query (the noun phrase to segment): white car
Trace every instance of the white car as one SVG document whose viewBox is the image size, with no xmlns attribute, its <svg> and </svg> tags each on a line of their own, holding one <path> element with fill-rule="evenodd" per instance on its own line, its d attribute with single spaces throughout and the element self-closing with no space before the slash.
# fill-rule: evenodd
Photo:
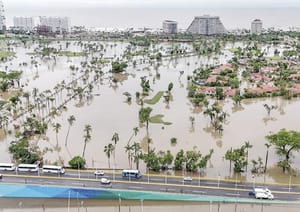
<svg viewBox="0 0 300 212">
<path fill-rule="evenodd" d="M 258 192 L 256 193 L 255 194 L 255 198 L 258 199 L 268 199 L 273 200 L 274 198 L 273 194 L 266 192 Z"/>
<path fill-rule="evenodd" d="M 95 176 L 103 176 L 104 175 L 104 171 L 100 170 L 96 170 L 94 173 Z"/>
<path fill-rule="evenodd" d="M 185 177 L 184 176 L 183 181 L 187 181 L 191 182 L 192 181 L 192 177 Z"/>
<path fill-rule="evenodd" d="M 100 181 L 101 184 L 110 184 L 111 183 L 109 179 L 105 178 L 101 178 Z"/>
</svg>

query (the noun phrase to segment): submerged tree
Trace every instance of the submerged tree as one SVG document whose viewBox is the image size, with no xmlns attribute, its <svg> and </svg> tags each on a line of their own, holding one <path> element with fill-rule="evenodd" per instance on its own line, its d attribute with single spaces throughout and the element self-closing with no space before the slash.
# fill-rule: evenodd
<svg viewBox="0 0 300 212">
<path fill-rule="evenodd" d="M 247 165 L 247 161 L 245 156 L 246 154 L 245 149 L 247 148 L 243 145 L 241 148 L 233 149 L 228 150 L 225 154 L 225 159 L 233 162 L 234 164 L 234 171 L 237 172 L 241 172 L 245 171 L 242 169 Z"/>
<path fill-rule="evenodd" d="M 84 157 L 86 148 L 86 144 L 91 140 L 91 132 L 92 130 L 91 125 L 87 124 L 89 125 L 85 125 L 84 130 L 84 134 L 85 132 L 84 137 L 84 146 L 82 156 L 83 159 Z"/>
<path fill-rule="evenodd" d="M 85 159 L 79 156 L 76 156 L 74 157 L 68 162 L 71 167 L 71 168 L 76 169 L 84 169 L 85 167 L 86 162 Z"/>
<path fill-rule="evenodd" d="M 68 137 L 69 135 L 70 129 L 76 119 L 75 116 L 72 115 L 67 119 L 69 124 L 67 134 L 65 140 L 65 146 L 67 146 Z"/>
<path fill-rule="evenodd" d="M 114 150 L 114 145 L 111 143 L 107 144 L 109 145 L 104 146 L 104 152 L 106 155 L 108 159 L 108 166 L 110 169 L 110 159 L 112 154 Z"/>
<path fill-rule="evenodd" d="M 12 142 L 9 147 L 9 151 L 12 155 L 13 159 L 17 162 L 15 163 L 24 163 L 31 164 L 35 163 L 40 160 L 42 160 L 42 153 L 36 145 L 30 144 L 28 139 L 24 137 L 20 139 Z"/>
<path fill-rule="evenodd" d="M 299 151 L 300 147 L 300 132 L 292 131 L 294 130 L 288 131 L 284 130 L 286 129 L 282 129 L 277 133 L 276 133 L 266 136 L 266 137 L 270 144 L 272 144 L 276 149 L 276 153 L 280 156 L 278 157 L 283 158 L 278 162 L 278 166 L 280 166 L 284 173 L 286 170 L 290 170 L 291 166 L 291 162 L 290 160 L 293 151 Z"/>
<path fill-rule="evenodd" d="M 152 112 L 152 108 L 148 107 L 144 108 L 141 108 L 139 112 L 139 121 L 142 123 L 146 123 L 146 130 L 147 136 L 146 134 L 147 140 L 147 145 L 148 145 L 147 149 L 148 155 L 150 151 L 150 145 L 149 130 L 150 114 Z"/>
</svg>

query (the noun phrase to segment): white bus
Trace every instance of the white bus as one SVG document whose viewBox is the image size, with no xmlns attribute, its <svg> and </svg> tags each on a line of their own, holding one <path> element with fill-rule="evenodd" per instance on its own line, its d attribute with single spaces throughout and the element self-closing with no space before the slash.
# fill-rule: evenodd
<svg viewBox="0 0 300 212">
<path fill-rule="evenodd" d="M 62 166 L 50 165 L 43 165 L 42 169 L 43 173 L 49 173 L 60 174 L 64 174 L 65 172 L 64 168 Z"/>
<path fill-rule="evenodd" d="M 0 163 L 0 170 L 3 171 L 14 171 L 16 169 L 15 164 L 11 163 Z"/>
<path fill-rule="evenodd" d="M 18 171 L 22 171 L 33 172 L 38 172 L 39 170 L 39 168 L 38 164 L 19 164 L 18 167 Z"/>
<path fill-rule="evenodd" d="M 141 174 L 139 170 L 123 170 L 122 173 L 122 177 L 135 178 L 140 178 L 141 176 Z"/>
</svg>

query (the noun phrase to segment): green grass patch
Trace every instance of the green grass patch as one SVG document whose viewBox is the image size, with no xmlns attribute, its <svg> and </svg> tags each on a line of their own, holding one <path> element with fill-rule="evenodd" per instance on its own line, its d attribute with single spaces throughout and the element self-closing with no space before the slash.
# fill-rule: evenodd
<svg viewBox="0 0 300 212">
<path fill-rule="evenodd" d="M 152 99 L 147 99 L 143 102 L 145 103 L 153 105 L 157 103 L 161 98 L 162 97 L 164 92 L 163 91 L 159 91 Z"/>
<path fill-rule="evenodd" d="M 277 55 L 271 57 L 267 57 L 271 60 L 282 60 L 283 58 Z"/>
<path fill-rule="evenodd" d="M 233 53 L 234 53 L 238 51 L 238 49 L 236 48 L 232 48 L 228 50 Z"/>
<path fill-rule="evenodd" d="M 84 56 L 87 54 L 83 52 L 78 52 L 64 51 L 60 51 L 59 54 L 60 56 L 75 57 L 79 57 Z"/>
<path fill-rule="evenodd" d="M 150 123 L 157 124 L 171 125 L 172 124 L 171 122 L 167 122 L 163 121 L 163 119 L 164 115 L 160 114 L 150 117 Z"/>
<path fill-rule="evenodd" d="M 0 58 L 5 58 L 10 57 L 15 55 L 15 52 L 14 52 L 0 51 Z"/>
<path fill-rule="evenodd" d="M 110 63 L 110 60 L 102 59 L 97 59 L 99 60 L 94 60 L 90 63 L 99 64 L 103 64 Z"/>
</svg>

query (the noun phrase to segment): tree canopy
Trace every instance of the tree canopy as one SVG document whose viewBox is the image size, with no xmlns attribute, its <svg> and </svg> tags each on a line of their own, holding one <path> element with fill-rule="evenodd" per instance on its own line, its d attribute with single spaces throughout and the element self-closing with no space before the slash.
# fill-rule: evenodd
<svg viewBox="0 0 300 212">
<path fill-rule="evenodd" d="M 282 129 L 277 133 L 276 133 L 266 136 L 266 138 L 269 142 L 271 145 L 275 146 L 276 150 L 276 152 L 279 156 L 281 159 L 278 163 L 278 164 L 283 170 L 283 172 L 290 169 L 291 165 L 289 164 L 291 163 L 290 159 L 292 155 L 292 151 L 299 151 L 300 147 L 300 132 L 292 131 L 294 130 L 288 131 L 286 129 Z"/>
</svg>

